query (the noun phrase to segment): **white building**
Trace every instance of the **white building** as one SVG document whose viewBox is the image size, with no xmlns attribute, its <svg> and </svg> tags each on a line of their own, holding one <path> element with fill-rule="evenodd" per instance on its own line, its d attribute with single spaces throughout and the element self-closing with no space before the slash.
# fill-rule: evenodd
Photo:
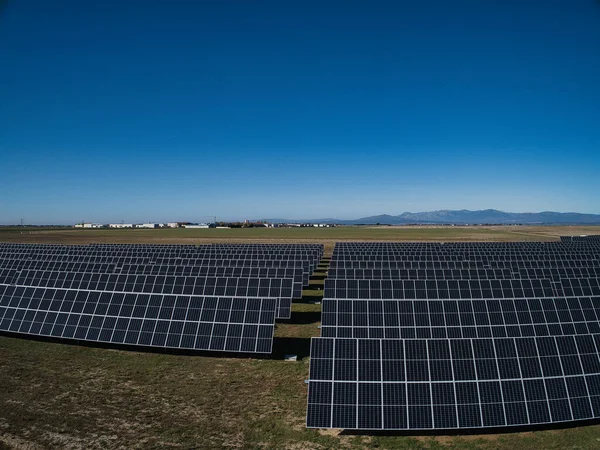
<svg viewBox="0 0 600 450">
<path fill-rule="evenodd" d="M 133 224 L 129 223 L 113 223 L 108 225 L 110 229 L 111 228 L 133 228 Z"/>
<path fill-rule="evenodd" d="M 206 229 L 215 227 L 211 224 L 208 224 L 202 223 L 200 224 L 191 224 L 183 225 L 184 228 L 197 229 L 201 228 L 202 229 Z"/>
<path fill-rule="evenodd" d="M 138 228 L 156 228 L 157 224 L 153 223 L 144 223 L 142 224 L 135 224 L 135 227 Z"/>
<path fill-rule="evenodd" d="M 169 222 L 171 223 L 167 223 L 166 226 L 170 228 L 176 228 L 178 227 L 178 223 L 176 222 Z"/>
<path fill-rule="evenodd" d="M 104 225 L 101 224 L 91 223 L 79 223 L 74 225 L 75 228 L 100 228 Z"/>
</svg>

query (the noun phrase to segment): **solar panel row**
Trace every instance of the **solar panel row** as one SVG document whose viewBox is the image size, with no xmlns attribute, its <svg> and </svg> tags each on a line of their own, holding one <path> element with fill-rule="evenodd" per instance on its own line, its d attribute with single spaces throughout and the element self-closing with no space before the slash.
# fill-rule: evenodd
<svg viewBox="0 0 600 450">
<path fill-rule="evenodd" d="M 539 279 L 594 278 L 600 278 L 600 267 L 582 267 L 570 268 L 516 268 L 458 269 L 335 269 L 329 269 L 327 273 L 327 279 L 402 279 L 411 280 L 448 279 L 452 280 L 471 279 Z"/>
<path fill-rule="evenodd" d="M 600 297 L 571 297 L 567 298 L 536 298 L 480 300 L 353 300 L 330 299 L 323 304 L 321 331 L 322 337 L 359 338 L 421 338 L 426 339 L 546 336 L 600 333 Z"/>
<path fill-rule="evenodd" d="M 308 427 L 375 429 L 434 429 L 471 428 L 542 424 L 600 417 L 600 335 L 589 335 L 527 338 L 459 339 L 440 340 L 348 339 L 312 338 L 308 422 Z"/>
<path fill-rule="evenodd" d="M 244 270 L 253 270 L 260 274 L 260 269 L 276 269 L 285 270 L 300 269 L 302 278 L 301 284 L 307 287 L 311 273 L 308 261 L 284 260 L 271 260 L 267 261 L 230 259 L 226 260 L 203 260 L 195 264 L 188 264 L 190 261 L 176 261 L 165 264 L 157 264 L 142 258 L 103 258 L 99 259 L 79 259 L 75 260 L 69 259 L 50 260 L 16 259 L 0 259 L 0 269 L 76 271 L 80 272 L 99 271 L 105 273 L 161 275 L 195 276 L 214 270 L 215 276 L 222 271 L 226 273 L 230 270 L 236 273 L 244 273 Z"/>
<path fill-rule="evenodd" d="M 595 245 L 596 243 L 592 240 L 599 240 L 598 235 L 591 235 L 587 236 L 561 236 L 560 241 L 518 241 L 496 242 L 395 242 L 337 242 L 334 251 L 349 249 L 365 249 L 382 248 L 415 248 L 419 249 L 438 248 L 471 248 L 485 250 L 497 248 L 549 248 L 560 247 L 571 244 L 571 241 L 582 241 L 586 244 Z"/>
<path fill-rule="evenodd" d="M 176 296 L 46 288 L 31 288 L 0 285 L 0 329 L 4 331 L 51 337 L 120 344 L 200 350 L 271 353 L 277 298 L 243 298 Z"/>
<path fill-rule="evenodd" d="M 600 262 L 600 246 L 591 240 L 554 243 L 341 243 L 336 245 L 325 285 L 321 331 L 321 338 L 312 338 L 307 423 L 309 427 L 364 429 L 436 429 L 523 426 L 596 418 L 600 418 Z"/>
<path fill-rule="evenodd" d="M 546 261 L 530 260 L 526 261 L 496 260 L 490 260 L 486 262 L 466 261 L 343 261 L 337 260 L 330 263 L 330 268 L 359 269 L 474 269 L 497 268 L 507 268 L 511 269 L 530 268 L 550 269 L 553 268 L 596 268 L 600 267 L 600 262 L 596 260 L 560 260 Z"/>
<path fill-rule="evenodd" d="M 550 297 L 554 295 L 556 287 L 548 279 L 540 279 L 524 280 L 520 279 L 492 280 L 380 280 L 373 279 L 364 280 L 325 280 L 324 293 L 324 299 L 428 299 L 461 298 L 465 299 L 488 298 Z M 598 280 L 594 278 L 591 285 L 587 286 L 587 292 L 579 295 L 597 295 L 600 291 Z M 571 284 L 567 285 L 571 288 Z"/>
<path fill-rule="evenodd" d="M 288 278 L 249 278 L 175 277 L 148 276 L 66 272 L 40 271 L 27 271 L 23 272 L 9 271 L 0 271 L 0 284 L 39 287 L 51 287 L 82 290 L 91 290 L 117 292 L 209 296 L 277 298 L 276 318 L 289 318 L 291 311 L 293 280 Z"/>
<path fill-rule="evenodd" d="M 486 263 L 487 261 L 498 260 L 524 261 L 535 260 L 559 261 L 566 258 L 562 255 L 518 255 L 520 256 L 504 255 L 499 258 L 493 255 L 438 255 L 434 256 L 430 255 L 372 255 L 355 254 L 344 256 L 344 261 L 395 261 L 400 262 L 404 261 L 441 262 L 450 262 L 454 261 L 459 262 L 463 261 L 466 262 L 473 261 L 482 264 Z M 590 259 L 588 255 L 580 254 L 569 258 L 570 261 L 586 260 Z"/>
<path fill-rule="evenodd" d="M 271 351 L 275 318 L 290 318 L 292 297 L 301 298 L 301 289 L 324 252 L 321 245 L 254 245 L 250 246 L 226 245 L 217 247 L 121 245 L 65 246 L 52 245 L 0 244 L 0 331 L 58 338 L 133 345 L 202 350 L 267 353 Z"/>
</svg>

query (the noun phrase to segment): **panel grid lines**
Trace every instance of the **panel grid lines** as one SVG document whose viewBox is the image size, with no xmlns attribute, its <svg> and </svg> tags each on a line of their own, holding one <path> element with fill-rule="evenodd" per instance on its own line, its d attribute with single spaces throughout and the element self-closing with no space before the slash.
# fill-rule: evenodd
<svg viewBox="0 0 600 450">
<path fill-rule="evenodd" d="M 585 370 L 582 364 L 571 373 L 563 366 L 570 356 L 567 351 L 556 357 L 560 373 L 554 374 L 549 364 L 550 373 L 529 374 L 521 368 L 522 361 L 529 359 L 535 360 L 540 368 L 544 367 L 541 361 L 546 356 L 538 350 L 538 338 L 510 338 L 498 341 L 486 340 L 493 352 L 490 356 L 491 361 L 504 362 L 516 359 L 518 370 L 511 376 L 503 376 L 501 365 L 496 376 L 480 377 L 478 371 L 481 359 L 476 358 L 475 344 L 483 340 L 473 339 L 450 340 L 450 345 L 470 349 L 470 354 L 460 354 L 461 350 L 447 359 L 452 363 L 468 361 L 474 369 L 465 371 L 468 365 L 454 366 L 444 380 L 433 380 L 431 374 L 435 360 L 431 352 L 431 340 L 377 340 L 313 338 L 311 349 L 311 367 L 311 382 L 330 385 L 334 392 L 338 385 L 358 385 L 360 391 L 362 385 L 375 385 L 382 394 L 376 403 L 380 412 L 385 406 L 383 393 L 404 390 L 407 394 L 403 403 L 398 405 L 415 414 L 422 408 L 431 414 L 431 420 L 426 420 L 427 426 L 421 429 L 442 428 L 476 428 L 487 426 L 527 425 L 585 418 L 590 418 L 598 413 L 600 394 L 599 388 L 600 374 L 590 369 Z M 429 366 L 429 380 L 417 380 L 405 378 L 401 380 L 374 380 L 362 379 L 368 374 L 361 370 L 361 361 L 370 361 L 366 355 L 360 355 L 358 350 L 362 343 L 373 342 L 379 347 L 381 356 L 375 360 L 382 367 L 385 362 L 394 359 L 385 359 L 386 346 L 401 347 L 401 354 L 407 354 L 408 346 L 417 342 L 427 342 L 427 350 L 422 359 Z M 435 411 L 441 405 L 434 402 L 433 389 L 451 388 L 455 399 L 450 405 L 463 410 L 463 414 L 456 413 L 456 425 L 449 427 L 437 426 Z M 550 416 L 554 382 L 559 382 L 571 389 L 573 394 L 579 384 L 581 396 L 569 395 L 568 400 L 568 417 L 564 417 L 566 404 L 562 404 L 562 414 Z M 336 379 L 335 363 L 342 363 L 349 358 L 355 359 L 356 375 L 353 379 Z M 579 342 L 571 337 L 548 337 L 543 339 L 554 348 L 555 353 L 559 355 L 561 343 L 566 342 L 575 347 L 571 352 L 579 359 Z M 324 397 L 332 400 L 320 403 L 320 392 L 309 391 L 309 408 L 326 407 L 331 414 L 335 405 L 333 397 Z M 333 342 L 331 358 L 327 358 L 314 342 L 328 340 Z M 337 354 L 333 348 L 351 341 L 354 353 Z M 384 414 L 380 425 L 373 429 L 392 429 L 384 422 L 397 420 L 394 416 Z M 356 416 L 361 418 L 361 408 L 366 412 L 373 401 L 372 396 L 368 404 L 356 402 Z M 535 348 L 535 355 L 529 355 L 517 346 L 518 341 Z M 491 386 L 497 390 L 498 400 L 492 403 L 485 393 Z M 419 400 L 419 384 L 431 392 L 428 398 Z M 595 347 L 600 335 L 587 335 L 578 337 L 582 340 L 592 340 Z M 322 372 L 319 365 L 331 359 L 331 372 Z M 410 377 L 411 371 L 407 369 L 408 357 L 396 359 L 404 364 L 406 377 Z M 514 352 L 514 356 L 497 354 L 498 345 L 507 349 L 503 352 Z M 408 415 L 408 428 L 419 429 L 418 422 L 411 423 Z M 334 426 L 330 424 L 308 423 L 309 427 Z M 584 354 L 599 363 L 598 354 Z M 500 410 L 503 421 L 493 420 Z M 474 403 L 468 403 L 464 394 L 468 394 Z M 476 410 L 478 419 L 467 413 Z M 417 396 L 410 400 L 410 392 Z M 319 378 L 316 373 L 326 374 Z M 589 388 L 590 383 L 594 385 L 594 389 Z M 583 399 L 584 407 L 579 399 Z"/>
<path fill-rule="evenodd" d="M 109 293 L 97 291 L 70 291 L 59 289 L 34 289 L 28 288 L 18 295 L 4 296 L 0 309 L 0 329 L 11 332 L 103 342 L 200 350 L 270 352 L 274 325 L 273 326 L 277 299 L 208 297 L 181 297 L 158 295 Z M 213 340 L 212 327 L 226 326 L 226 331 L 219 342 Z M 142 305 L 142 314 L 135 313 L 134 308 Z M 38 305 L 45 301 L 49 303 L 44 309 Z M 201 327 L 211 326 L 202 333 Z M 187 328 L 188 333 L 181 333 Z M 238 327 L 237 331 L 230 327 Z"/>
<path fill-rule="evenodd" d="M 321 327 L 323 337 L 383 338 L 425 338 L 535 336 L 574 334 L 586 334 L 600 332 L 600 297 L 573 297 L 571 298 L 545 298 L 457 300 L 380 300 L 330 299 L 323 301 L 323 309 Z"/>
<path fill-rule="evenodd" d="M 0 244 L 0 330 L 7 332 L 101 342 L 183 349 L 270 353 L 272 345 L 275 318 L 290 318 L 292 298 L 301 298 L 303 285 L 308 283 L 310 274 L 323 255 L 323 244 L 294 244 L 154 245 L 104 244 L 82 245 Z"/>
<path fill-rule="evenodd" d="M 312 339 L 307 424 L 310 428 L 343 428 L 396 430 L 467 429 L 534 425 L 600 418 L 600 246 L 593 240 L 562 239 L 551 243 L 336 243 L 325 283 L 320 338 Z"/>
</svg>

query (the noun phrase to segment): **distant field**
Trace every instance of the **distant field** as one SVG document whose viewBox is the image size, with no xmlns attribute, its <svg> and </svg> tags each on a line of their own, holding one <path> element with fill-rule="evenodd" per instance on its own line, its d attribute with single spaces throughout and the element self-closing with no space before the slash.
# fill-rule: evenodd
<svg viewBox="0 0 600 450">
<path fill-rule="evenodd" d="M 335 241 L 347 240 L 366 241 L 491 241 L 556 240 L 561 235 L 600 234 L 600 226 L 538 226 L 459 227 L 437 226 L 410 227 L 366 226 L 359 227 L 307 228 L 196 229 L 73 229 L 0 228 L 0 242 L 23 242 L 76 244 L 110 242 L 117 243 L 173 243 L 198 244 L 214 242 L 316 242 L 325 244 L 327 252 L 331 250 Z"/>
<path fill-rule="evenodd" d="M 0 448 L 36 449 L 41 448 L 119 448 L 130 449 L 175 448 L 221 448 L 318 449 L 340 448 L 421 449 L 600 449 L 600 425 L 530 432 L 457 436 L 423 436 L 362 434 L 354 435 L 334 430 L 320 432 L 304 428 L 305 419 L 310 337 L 319 335 L 320 305 L 309 304 L 309 300 L 321 298 L 325 264 L 304 292 L 304 298 L 293 305 L 292 320 L 277 323 L 274 355 L 265 358 L 217 356 L 213 355 L 189 356 L 85 347 L 0 336 Z M 134 230 L 42 230 L 0 229 L 0 241 L 59 243 L 112 242 L 187 243 L 217 242 L 323 242 L 330 250 L 335 240 L 551 240 L 562 234 L 600 234 L 600 227 L 461 227 L 375 228 L 342 227 L 331 229 Z M 282 359 L 285 353 L 298 353 L 299 362 L 287 362 Z"/>
</svg>

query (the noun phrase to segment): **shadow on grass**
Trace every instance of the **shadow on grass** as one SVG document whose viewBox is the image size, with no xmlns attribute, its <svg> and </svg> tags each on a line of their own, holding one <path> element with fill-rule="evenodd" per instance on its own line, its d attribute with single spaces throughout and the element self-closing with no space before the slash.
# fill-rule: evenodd
<svg viewBox="0 0 600 450">
<path fill-rule="evenodd" d="M 273 351 L 269 359 L 284 359 L 285 355 L 297 355 L 297 360 L 301 360 L 310 356 L 310 346 L 311 338 L 278 337 L 274 339 L 273 346 Z"/>
<path fill-rule="evenodd" d="M 223 358 L 272 360 L 283 359 L 285 355 L 292 354 L 297 355 L 299 360 L 310 355 L 310 338 L 276 337 L 273 340 L 272 353 L 259 353 L 224 351 L 197 350 L 143 346 L 139 346 L 130 344 L 120 344 L 41 336 L 37 335 L 29 335 L 0 331 L 0 337 L 14 338 L 25 341 L 33 341 L 47 343 L 55 345 L 66 345 L 72 347 L 80 347 L 101 349 L 108 350 L 116 350 L 134 353 L 143 353 L 182 356 Z"/>
<path fill-rule="evenodd" d="M 289 319 L 278 319 L 276 323 L 282 323 L 294 325 L 301 325 L 317 323 L 321 320 L 321 311 L 300 311 L 296 312 L 292 311 L 291 318 Z"/>
<path fill-rule="evenodd" d="M 505 426 L 484 428 L 462 429 L 424 430 L 342 430 L 339 435 L 352 436 L 402 436 L 406 437 L 425 436 L 470 436 L 485 435 L 508 434 L 514 434 L 538 431 L 571 429 L 585 426 L 600 425 L 600 419 L 585 419 L 568 422 L 551 423 L 535 425 L 515 426 Z"/>
<path fill-rule="evenodd" d="M 320 291 L 318 295 L 305 295 L 301 298 L 299 299 L 293 299 L 293 303 L 306 304 L 317 302 L 321 302 L 323 298 L 323 291 Z"/>
<path fill-rule="evenodd" d="M 312 275 L 309 280 L 312 281 L 321 281 L 326 279 L 327 277 L 327 275 L 323 274 L 325 275 Z M 310 287 L 310 284 L 309 285 Z"/>
</svg>

